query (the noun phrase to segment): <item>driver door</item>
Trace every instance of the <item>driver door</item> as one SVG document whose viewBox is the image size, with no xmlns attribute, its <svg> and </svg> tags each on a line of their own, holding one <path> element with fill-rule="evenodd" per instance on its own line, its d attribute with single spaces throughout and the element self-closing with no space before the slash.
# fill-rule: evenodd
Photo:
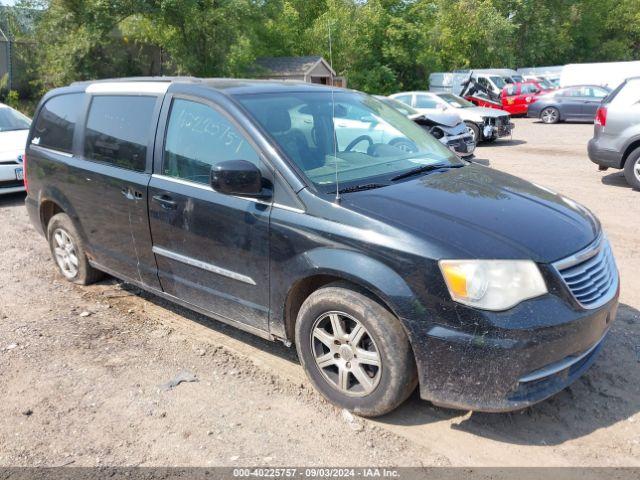
<svg viewBox="0 0 640 480">
<path fill-rule="evenodd" d="M 166 125 L 160 125 L 155 156 L 162 161 L 156 166 L 148 190 L 150 227 L 160 283 L 165 292 L 184 302 L 222 317 L 261 330 L 267 330 L 269 307 L 269 226 L 271 203 L 258 199 L 227 195 L 214 191 L 210 185 L 209 176 L 212 165 L 225 160 L 247 160 L 258 166 L 264 178 L 272 180 L 270 171 L 264 164 L 256 147 L 225 111 L 212 102 L 174 95 L 162 118 Z"/>
</svg>

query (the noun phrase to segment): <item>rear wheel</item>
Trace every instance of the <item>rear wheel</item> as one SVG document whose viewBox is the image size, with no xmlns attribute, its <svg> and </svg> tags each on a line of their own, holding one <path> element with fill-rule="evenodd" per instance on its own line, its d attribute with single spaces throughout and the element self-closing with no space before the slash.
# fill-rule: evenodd
<svg viewBox="0 0 640 480">
<path fill-rule="evenodd" d="M 640 148 L 638 148 L 631 152 L 627 158 L 625 163 L 624 172 L 625 177 L 628 183 L 635 189 L 640 190 Z"/>
<path fill-rule="evenodd" d="M 559 122 L 560 118 L 560 113 L 558 109 L 554 107 L 546 107 L 541 111 L 540 118 L 544 124 L 554 124 Z"/>
<path fill-rule="evenodd" d="M 86 256 L 84 245 L 73 223 L 67 214 L 63 213 L 58 213 L 52 217 L 47 226 L 47 236 L 53 258 L 61 273 L 68 281 L 79 284 L 86 285 L 93 283 L 102 278 L 104 274 L 90 265 Z"/>
<path fill-rule="evenodd" d="M 417 385 L 416 366 L 408 339 L 398 319 L 385 308 L 363 292 L 357 291 L 344 284 L 334 284 L 312 293 L 303 304 L 299 313 L 296 326 L 296 345 L 300 360 L 314 386 L 332 403 L 362 416 L 378 416 L 393 410 L 407 398 Z"/>
</svg>

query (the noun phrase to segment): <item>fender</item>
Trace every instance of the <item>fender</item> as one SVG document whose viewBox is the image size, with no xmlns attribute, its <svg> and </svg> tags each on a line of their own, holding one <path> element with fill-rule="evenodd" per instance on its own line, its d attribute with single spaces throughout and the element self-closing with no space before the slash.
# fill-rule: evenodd
<svg viewBox="0 0 640 480">
<path fill-rule="evenodd" d="M 285 338 L 287 334 L 285 326 L 285 307 L 289 293 L 298 282 L 319 275 L 327 275 L 339 278 L 363 287 L 376 295 L 399 319 L 415 315 L 418 300 L 408 284 L 396 272 L 380 261 L 353 250 L 319 247 L 296 255 L 288 260 L 286 264 L 278 267 L 277 271 L 272 270 L 271 293 L 271 303 L 272 307 L 270 327 L 272 334 Z"/>
<path fill-rule="evenodd" d="M 57 186 L 49 184 L 46 184 L 46 186 L 38 192 L 38 214 L 42 227 L 44 235 L 46 236 L 46 225 L 44 225 L 44 221 L 42 207 L 44 202 L 49 201 L 56 203 L 71 219 L 78 232 L 81 236 L 86 246 L 91 244 L 82 226 L 76 211 L 73 205 L 62 191 Z"/>
</svg>

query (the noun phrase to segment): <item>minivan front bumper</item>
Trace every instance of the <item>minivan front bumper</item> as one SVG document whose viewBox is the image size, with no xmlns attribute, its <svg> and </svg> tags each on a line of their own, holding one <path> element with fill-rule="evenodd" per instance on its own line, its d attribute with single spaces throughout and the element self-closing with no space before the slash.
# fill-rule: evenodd
<svg viewBox="0 0 640 480">
<path fill-rule="evenodd" d="M 422 398 L 440 406 L 469 410 L 495 412 L 518 410 L 548 398 L 571 384 L 590 367 L 601 349 L 609 327 L 617 313 L 619 286 L 615 296 L 600 308 L 589 310 L 576 309 L 555 295 L 549 295 L 524 302 L 508 312 L 481 312 L 458 305 L 452 313 L 460 324 L 468 325 L 465 329 L 453 328 L 449 325 L 436 324 L 419 334 L 417 322 L 405 322 L 409 327 L 419 372 L 420 394 Z M 557 319 L 552 325 L 547 319 L 541 327 L 530 327 L 537 323 L 536 318 Z M 488 329 L 477 325 L 494 325 Z"/>
</svg>

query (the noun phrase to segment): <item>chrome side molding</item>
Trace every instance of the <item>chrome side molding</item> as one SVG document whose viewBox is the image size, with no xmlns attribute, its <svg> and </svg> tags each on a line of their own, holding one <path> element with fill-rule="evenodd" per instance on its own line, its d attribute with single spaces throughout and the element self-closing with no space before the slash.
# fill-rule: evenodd
<svg viewBox="0 0 640 480">
<path fill-rule="evenodd" d="M 157 246 L 153 246 L 152 250 L 155 254 L 201 269 L 223 276 L 245 283 L 252 285 L 256 285 L 256 283 L 251 277 L 237 273 L 197 259 L 174 252 Z"/>
</svg>

